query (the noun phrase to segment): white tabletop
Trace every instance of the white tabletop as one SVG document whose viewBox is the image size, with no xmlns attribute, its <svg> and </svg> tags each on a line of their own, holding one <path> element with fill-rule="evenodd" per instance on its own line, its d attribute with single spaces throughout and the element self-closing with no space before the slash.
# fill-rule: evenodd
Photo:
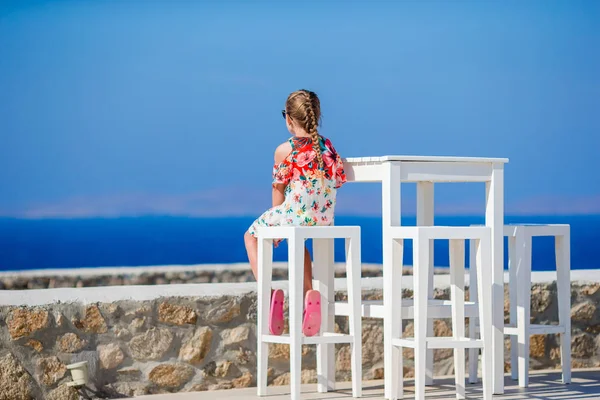
<svg viewBox="0 0 600 400">
<path fill-rule="evenodd" d="M 394 161 L 419 162 L 451 162 L 474 163 L 508 163 L 508 158 L 491 158 L 469 157 L 439 156 L 390 155 L 385 156 L 375 157 L 351 157 L 343 159 L 344 162 L 351 163 L 378 163 Z"/>
</svg>

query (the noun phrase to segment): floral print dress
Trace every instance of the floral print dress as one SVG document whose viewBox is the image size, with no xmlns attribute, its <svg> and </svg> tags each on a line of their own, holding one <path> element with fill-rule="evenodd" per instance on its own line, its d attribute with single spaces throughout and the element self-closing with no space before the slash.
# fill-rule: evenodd
<svg viewBox="0 0 600 400">
<path fill-rule="evenodd" d="M 329 139 L 319 136 L 319 141 L 323 162 L 323 170 L 319 169 L 318 159 L 310 137 L 294 137 L 289 139 L 292 150 L 282 163 L 273 166 L 273 184 L 285 184 L 285 199 L 283 203 L 268 210 L 255 220 L 249 229 L 249 233 L 255 237 L 258 228 L 262 226 L 284 226 L 288 225 L 297 226 L 334 225 L 334 210 L 336 202 L 336 190 L 346 182 L 346 177 L 341 159 Z"/>
</svg>

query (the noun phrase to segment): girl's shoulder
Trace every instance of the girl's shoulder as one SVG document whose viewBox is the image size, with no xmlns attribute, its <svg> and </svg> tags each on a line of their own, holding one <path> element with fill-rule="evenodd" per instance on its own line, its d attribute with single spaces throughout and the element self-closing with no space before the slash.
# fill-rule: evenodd
<svg viewBox="0 0 600 400">
<path fill-rule="evenodd" d="M 277 164 L 282 163 L 289 155 L 292 152 L 293 148 L 291 143 L 289 139 L 276 148 L 274 156 L 275 162 Z"/>
</svg>

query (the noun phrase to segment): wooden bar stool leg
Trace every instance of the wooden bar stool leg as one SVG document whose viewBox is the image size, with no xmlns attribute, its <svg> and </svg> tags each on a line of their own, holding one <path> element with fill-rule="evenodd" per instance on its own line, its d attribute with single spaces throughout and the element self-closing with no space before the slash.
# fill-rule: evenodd
<svg viewBox="0 0 600 400">
<path fill-rule="evenodd" d="M 320 292 L 321 296 L 321 311 L 322 315 L 321 328 L 322 332 L 334 332 L 334 304 L 335 300 L 334 295 L 334 264 L 333 251 L 334 239 L 313 239 L 313 250 L 314 264 L 313 273 L 315 280 L 314 288 Z M 316 351 L 317 361 L 317 370 L 318 392 L 323 393 L 335 390 L 335 344 L 319 344 Z"/>
<path fill-rule="evenodd" d="M 519 387 L 528 387 L 529 353 L 530 332 L 529 328 L 530 322 L 531 286 L 531 253 L 532 237 L 526 234 L 523 228 L 517 228 L 516 233 L 515 241 L 517 249 L 516 253 L 517 269 L 517 280 L 520 285 L 517 296 L 517 304 L 518 302 L 517 315 L 518 349 L 518 365 Z"/>
<path fill-rule="evenodd" d="M 464 240 L 450 240 L 450 283 L 452 311 L 452 331 L 454 339 L 460 339 L 465 338 L 465 298 L 464 285 L 465 273 L 464 262 L 465 258 L 464 247 Z M 455 382 L 457 399 L 464 399 L 466 395 L 465 386 L 465 348 L 455 348 L 453 352 L 454 356 Z"/>
<path fill-rule="evenodd" d="M 303 298 L 304 256 L 304 239 L 295 234 L 289 239 L 289 319 L 290 341 L 290 373 L 291 395 L 291 400 L 300 400 L 301 387 L 302 345 L 302 316 L 304 299 Z"/>
<path fill-rule="evenodd" d="M 392 319 L 393 329 L 392 333 L 394 338 L 399 338 L 402 334 L 402 317 L 401 313 L 402 291 L 402 279 L 403 259 L 404 243 L 403 239 L 394 239 L 392 242 L 392 262 L 394 266 L 390 280 L 389 285 L 392 289 L 393 298 L 390 313 Z M 403 359 L 402 348 L 393 345 L 391 354 L 392 366 L 392 385 L 390 391 L 390 399 L 403 399 Z"/>
<path fill-rule="evenodd" d="M 494 381 L 494 370 L 493 345 L 494 343 L 492 333 L 493 329 L 492 318 L 492 290 L 488 289 L 492 287 L 492 271 L 490 262 L 492 261 L 491 242 L 491 237 L 485 240 L 476 240 L 477 255 L 476 260 L 479 309 L 480 332 L 483 343 L 482 366 L 483 400 L 491 400 L 492 396 Z"/>
<path fill-rule="evenodd" d="M 362 324 L 361 301 L 361 257 L 360 240 L 357 236 L 346 240 L 346 254 L 348 301 L 352 308 L 349 317 L 349 329 L 354 341 L 351 345 L 351 363 L 352 385 L 352 393 L 354 398 L 361 397 L 362 393 Z"/>
<path fill-rule="evenodd" d="M 571 300 L 571 292 L 570 288 L 571 284 L 570 275 L 570 232 L 563 236 L 557 236 L 555 239 L 556 265 L 557 271 L 557 284 L 559 316 L 559 324 L 563 326 L 566 332 L 560 335 L 560 345 L 563 382 L 566 384 L 571 383 L 571 320 L 570 316 Z"/>
<path fill-rule="evenodd" d="M 476 241 L 472 239 L 469 242 L 469 254 L 470 258 L 469 265 L 469 298 L 471 302 L 478 303 L 477 283 L 476 252 Z M 474 384 L 478 382 L 478 367 L 479 349 L 472 348 L 468 350 L 469 358 L 469 383 Z M 477 327 L 479 323 L 477 317 L 469 317 L 469 336 L 472 340 L 477 338 Z"/>
<path fill-rule="evenodd" d="M 517 273 L 518 267 L 518 263 L 516 251 L 516 238 L 510 235 L 508 238 L 509 272 L 509 299 L 510 309 L 509 313 L 510 317 L 510 326 L 517 326 L 517 294 L 520 289 Z M 518 379 L 518 337 L 515 335 L 510 335 L 511 347 L 510 355 L 511 377 L 514 381 Z"/>
<path fill-rule="evenodd" d="M 415 400 L 421 400 L 425 399 L 426 373 L 427 369 L 427 332 L 428 310 L 429 276 L 430 261 L 429 258 L 429 251 L 432 241 L 419 235 L 414 242 L 414 264 L 413 268 L 414 280 L 414 331 L 415 359 L 414 363 L 415 367 Z"/>
<path fill-rule="evenodd" d="M 263 341 L 263 335 L 269 334 L 268 321 L 272 276 L 272 255 L 273 253 L 272 240 L 259 238 L 258 243 L 258 297 L 257 302 L 258 306 L 257 345 L 257 358 L 258 362 L 257 371 L 257 396 L 265 396 L 267 393 L 267 377 L 269 345 Z"/>
<path fill-rule="evenodd" d="M 434 383 L 434 349 L 427 349 L 426 354 L 426 365 L 425 386 L 432 386 Z M 428 301 L 434 298 L 434 273 L 433 250 L 433 242 L 430 251 L 430 260 L 428 282 L 429 291 L 428 294 Z M 434 337 L 434 319 L 427 319 L 427 337 Z"/>
</svg>

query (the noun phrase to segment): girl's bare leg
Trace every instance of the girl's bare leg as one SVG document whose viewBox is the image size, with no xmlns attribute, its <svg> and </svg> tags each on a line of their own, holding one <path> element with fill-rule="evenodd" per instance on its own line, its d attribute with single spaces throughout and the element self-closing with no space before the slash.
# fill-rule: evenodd
<svg viewBox="0 0 600 400">
<path fill-rule="evenodd" d="M 244 233 L 244 240 L 250 265 L 252 271 L 256 281 L 258 281 L 257 253 L 258 251 L 257 243 L 257 239 L 248 232 Z M 273 289 L 271 289 L 271 296 L 273 292 Z"/>
<path fill-rule="evenodd" d="M 308 291 L 313 289 L 312 282 L 312 265 L 310 253 L 309 254 L 308 248 L 305 247 L 304 268 L 304 297 L 306 297 L 307 290 Z"/>
<path fill-rule="evenodd" d="M 248 232 L 244 233 L 244 240 L 245 244 L 251 269 L 256 280 L 258 281 L 257 257 L 257 239 Z"/>
</svg>

